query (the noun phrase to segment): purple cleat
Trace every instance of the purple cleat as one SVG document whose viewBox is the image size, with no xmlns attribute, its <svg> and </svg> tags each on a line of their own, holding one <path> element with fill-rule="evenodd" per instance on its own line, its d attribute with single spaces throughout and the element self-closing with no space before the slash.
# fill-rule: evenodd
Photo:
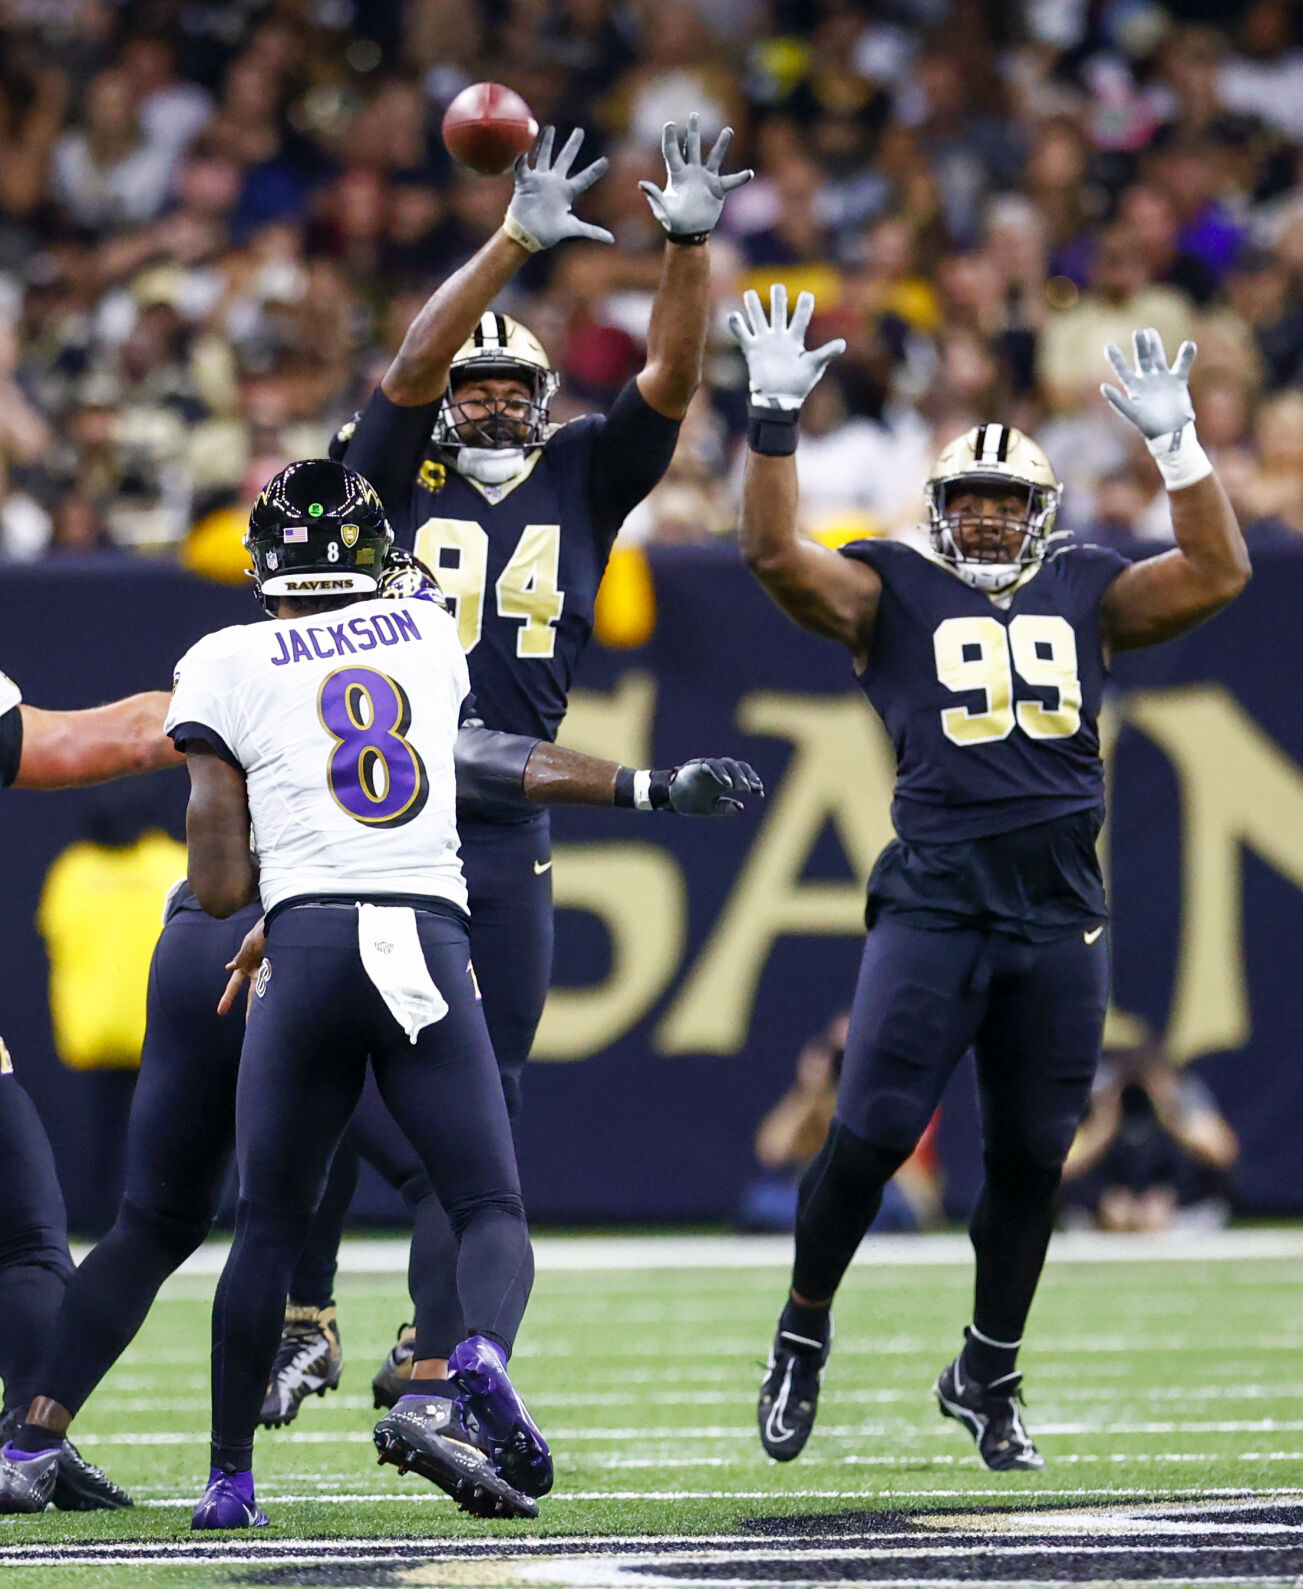
<svg viewBox="0 0 1303 1589">
<path fill-rule="evenodd" d="M 218 1468 L 213 1468 L 204 1494 L 194 1510 L 191 1523 L 192 1530 L 210 1530 L 268 1526 L 269 1520 L 255 1502 L 253 1474 L 247 1471 L 229 1474 Z"/>
<path fill-rule="evenodd" d="M 484 1336 L 472 1336 L 456 1345 L 448 1361 L 449 1375 L 466 1392 L 468 1405 L 489 1442 L 500 1474 L 518 1491 L 533 1498 L 543 1496 L 552 1488 L 554 1473 L 548 1445 L 511 1382 L 501 1348 Z"/>
</svg>

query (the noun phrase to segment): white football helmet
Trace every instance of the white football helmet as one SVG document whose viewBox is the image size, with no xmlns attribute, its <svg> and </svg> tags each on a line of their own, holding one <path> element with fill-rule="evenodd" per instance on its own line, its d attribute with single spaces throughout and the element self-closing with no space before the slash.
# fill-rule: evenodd
<svg viewBox="0 0 1303 1589">
<path fill-rule="evenodd" d="M 1054 529 L 1062 488 L 1044 451 L 1019 429 L 992 423 L 975 427 L 946 447 L 936 460 L 925 487 L 931 543 L 935 554 L 947 562 L 958 576 L 976 588 L 993 594 L 1009 587 L 1043 559 Z M 989 513 L 963 515 L 964 546 L 954 535 L 958 525 L 948 509 L 955 496 L 972 491 L 1021 495 L 1026 505 L 1022 514 Z M 1022 530 L 1021 547 L 1011 561 L 1005 545 L 1010 527 Z"/>
</svg>

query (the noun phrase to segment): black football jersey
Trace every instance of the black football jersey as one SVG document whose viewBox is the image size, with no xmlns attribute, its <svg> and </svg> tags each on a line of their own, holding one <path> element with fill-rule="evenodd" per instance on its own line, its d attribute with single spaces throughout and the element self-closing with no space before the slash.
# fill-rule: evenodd
<svg viewBox="0 0 1303 1589">
<path fill-rule="evenodd" d="M 1051 554 L 1004 606 L 964 582 L 942 564 L 898 542 L 853 542 L 841 550 L 879 572 L 883 588 L 862 686 L 892 737 L 898 764 L 892 817 L 898 834 L 909 843 L 950 842 L 1006 833 L 1102 805 L 1104 791 L 1097 722 L 1107 670 L 1098 614 L 1102 595 L 1127 561 L 1109 548 L 1069 546 Z"/>
<path fill-rule="evenodd" d="M 411 550 L 436 573 L 458 623 L 478 712 L 492 729 L 554 740 L 579 658 L 592 632 L 596 597 L 614 539 L 626 514 L 658 482 L 672 456 L 679 425 L 649 408 L 631 381 L 607 416 L 587 415 L 559 428 L 528 457 L 524 472 L 501 487 L 483 486 L 461 475 L 428 443 L 437 405 L 399 409 L 378 390 L 358 424 L 343 461 L 368 477 L 381 495 L 398 544 Z"/>
</svg>

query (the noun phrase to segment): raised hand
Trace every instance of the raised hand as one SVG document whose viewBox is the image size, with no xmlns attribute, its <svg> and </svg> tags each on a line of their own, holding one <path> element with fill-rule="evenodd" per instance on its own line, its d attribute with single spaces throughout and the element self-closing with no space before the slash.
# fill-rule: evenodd
<svg viewBox="0 0 1303 1589">
<path fill-rule="evenodd" d="M 754 406 L 790 412 L 799 409 L 833 358 L 846 350 L 845 339 L 836 338 L 813 350 L 805 350 L 804 339 L 814 310 L 815 300 L 810 291 L 800 293 L 789 325 L 787 318 L 787 289 L 777 282 L 771 286 L 771 310 L 768 322 L 758 295 L 750 290 L 743 295 L 744 314 L 734 311 L 729 318 L 729 327 L 740 345 L 747 364 L 751 402 Z"/>
<path fill-rule="evenodd" d="M 1169 368 L 1163 343 L 1156 329 L 1144 329 L 1133 332 L 1135 367 L 1131 367 L 1115 344 L 1109 343 L 1104 351 L 1123 387 L 1121 391 L 1107 382 L 1099 389 L 1112 407 L 1150 440 L 1180 432 L 1185 425 L 1194 421 L 1195 415 L 1188 387 L 1189 374 L 1198 350 L 1192 341 L 1184 341 L 1178 350 L 1175 365 Z"/>
<path fill-rule="evenodd" d="M 672 121 L 663 126 L 662 150 L 668 174 L 664 190 L 647 180 L 638 183 L 657 219 L 671 240 L 686 242 L 704 241 L 717 225 L 727 193 L 749 182 L 755 174 L 751 169 L 724 176 L 719 171 L 734 133 L 730 127 L 723 128 L 703 163 L 699 113 L 690 114 L 682 147 L 677 126 Z"/>
<path fill-rule="evenodd" d="M 603 156 L 573 176 L 569 173 L 585 135 L 575 128 L 553 161 L 554 126 L 546 126 L 540 137 L 531 167 L 528 154 L 519 155 L 513 167 L 515 188 L 504 225 L 509 236 L 533 253 L 551 247 L 565 238 L 583 238 L 611 244 L 615 237 L 606 229 L 584 222 L 572 213 L 573 202 L 605 173 L 610 162 Z"/>
<path fill-rule="evenodd" d="M 699 758 L 687 762 L 674 769 L 670 777 L 668 807 L 675 813 L 696 816 L 731 815 L 743 810 L 747 794 L 763 798 L 763 785 L 758 775 L 748 764 L 728 758 Z"/>
</svg>

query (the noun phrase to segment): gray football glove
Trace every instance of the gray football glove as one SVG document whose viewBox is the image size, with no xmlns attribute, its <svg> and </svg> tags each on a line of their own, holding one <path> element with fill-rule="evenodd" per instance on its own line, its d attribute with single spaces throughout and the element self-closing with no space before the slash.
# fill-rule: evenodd
<svg viewBox="0 0 1303 1589">
<path fill-rule="evenodd" d="M 747 794 L 763 798 L 763 785 L 758 775 L 748 764 L 727 757 L 690 760 L 671 771 L 668 784 L 668 809 L 678 814 L 697 816 L 731 815 L 743 810 Z M 661 774 L 653 774 L 653 781 Z"/>
<path fill-rule="evenodd" d="M 504 225 L 509 236 L 532 252 L 552 247 L 565 238 L 583 238 L 611 244 L 615 237 L 606 229 L 584 222 L 572 213 L 573 202 L 605 173 L 610 162 L 603 156 L 572 177 L 569 172 L 583 141 L 583 131 L 575 128 L 553 162 L 554 126 L 544 127 L 530 167 L 528 154 L 519 155 L 513 167 L 515 187 Z"/>
<path fill-rule="evenodd" d="M 787 321 L 787 287 L 777 282 L 771 286 L 771 315 L 767 322 L 757 293 L 749 290 L 743 296 L 744 315 L 735 311 L 729 317 L 729 327 L 740 345 L 747 364 L 751 403 L 757 407 L 792 412 L 799 409 L 834 357 L 845 351 L 846 342 L 838 337 L 813 350 L 805 350 L 804 338 L 814 310 L 814 297 L 809 291 L 800 293 L 790 325 Z"/>
<path fill-rule="evenodd" d="M 1133 331 L 1135 369 L 1131 368 L 1117 346 L 1111 343 L 1106 346 L 1105 353 L 1123 386 L 1123 392 L 1106 382 L 1099 389 L 1112 407 L 1149 439 L 1170 435 L 1196 419 L 1188 387 L 1189 374 L 1197 352 L 1193 341 L 1182 341 L 1173 367 L 1169 368 L 1162 340 L 1155 329 Z"/>
<path fill-rule="evenodd" d="M 683 149 L 676 124 L 668 121 L 663 128 L 662 150 L 667 170 L 667 180 L 664 190 L 647 180 L 638 183 L 657 219 L 671 240 L 687 242 L 705 240 L 717 225 L 727 193 L 749 182 L 755 174 L 751 169 L 724 176 L 719 171 L 734 133 L 730 127 L 723 128 L 703 164 L 699 113 L 690 114 Z"/>
</svg>

